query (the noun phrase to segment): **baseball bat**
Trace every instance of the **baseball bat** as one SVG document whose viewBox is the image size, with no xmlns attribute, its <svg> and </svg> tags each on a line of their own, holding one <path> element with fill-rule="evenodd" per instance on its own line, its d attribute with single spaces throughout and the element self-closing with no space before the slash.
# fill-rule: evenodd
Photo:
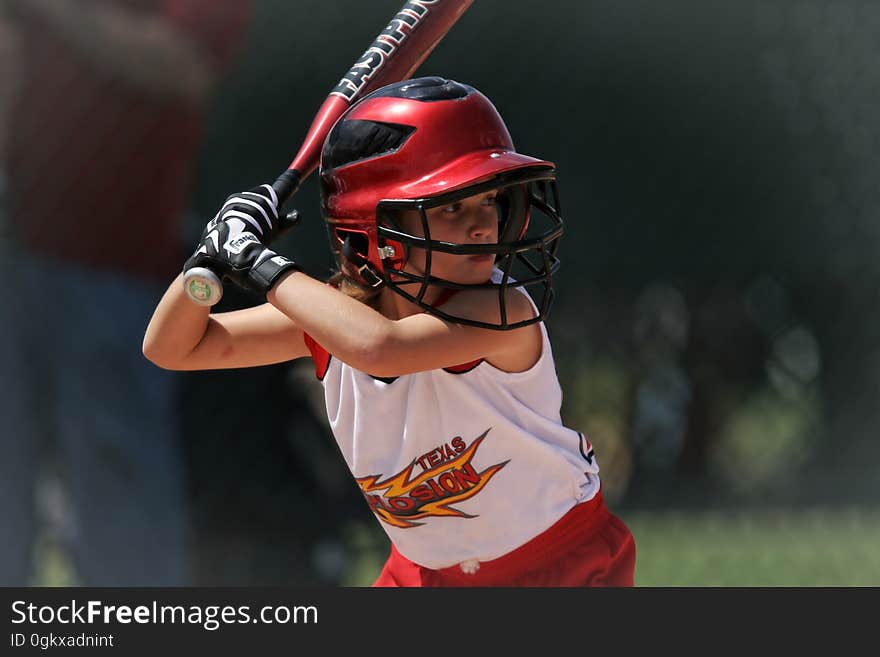
<svg viewBox="0 0 880 657">
<path fill-rule="evenodd" d="M 405 3 L 328 95 L 318 110 L 296 155 L 289 166 L 272 185 L 279 199 L 279 208 L 297 192 L 306 178 L 317 168 L 324 140 L 332 127 L 342 114 L 358 100 L 375 89 L 410 77 L 474 1 L 472 0 L 412 0 Z M 200 267 L 187 270 L 184 275 L 184 287 L 190 299 L 199 305 L 212 306 L 221 300 L 223 290 L 220 278 L 210 269 Z"/>
</svg>

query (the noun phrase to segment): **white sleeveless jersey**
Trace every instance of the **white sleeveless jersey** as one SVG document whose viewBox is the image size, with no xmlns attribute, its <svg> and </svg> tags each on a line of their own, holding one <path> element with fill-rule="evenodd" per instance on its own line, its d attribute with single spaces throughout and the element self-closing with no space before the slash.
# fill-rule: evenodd
<svg viewBox="0 0 880 657">
<path fill-rule="evenodd" d="M 381 381 L 332 357 L 307 335 L 306 340 L 315 361 L 318 377 L 322 380 L 330 425 L 347 463 L 368 502 L 393 544 L 404 557 L 433 570 L 472 560 L 487 561 L 506 554 L 550 527 L 576 504 L 590 499 L 599 491 L 598 465 L 586 436 L 562 425 L 560 414 L 562 395 L 546 330 L 542 322 L 543 347 L 539 362 L 523 373 L 506 373 L 481 360 L 454 368 L 420 372 Z"/>
</svg>

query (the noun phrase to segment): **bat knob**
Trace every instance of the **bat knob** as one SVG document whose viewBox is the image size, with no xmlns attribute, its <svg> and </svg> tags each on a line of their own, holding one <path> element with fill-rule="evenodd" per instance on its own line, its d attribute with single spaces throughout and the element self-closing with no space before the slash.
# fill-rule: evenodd
<svg viewBox="0 0 880 657">
<path fill-rule="evenodd" d="M 223 294 L 223 287 L 220 279 L 212 270 L 202 267 L 195 267 L 187 270 L 184 275 L 184 288 L 190 300 L 199 305 L 206 306 L 212 306 L 219 302 Z"/>
</svg>

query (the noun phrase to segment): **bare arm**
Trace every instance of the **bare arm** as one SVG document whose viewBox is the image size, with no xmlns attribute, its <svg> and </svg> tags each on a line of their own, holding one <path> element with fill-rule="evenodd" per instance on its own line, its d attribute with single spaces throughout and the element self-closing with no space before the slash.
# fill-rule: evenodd
<svg viewBox="0 0 880 657">
<path fill-rule="evenodd" d="M 308 353 L 302 335 L 306 332 L 333 356 L 362 371 L 379 376 L 394 376 L 446 367 L 483 359 L 505 371 L 516 372 L 530 368 L 539 359 L 544 338 L 539 326 L 533 323 L 515 330 L 498 331 L 448 322 L 423 311 L 393 320 L 332 287 L 308 276 L 292 261 L 267 248 L 281 226 L 253 203 L 256 193 L 243 193 L 240 203 L 224 204 L 241 210 L 223 211 L 207 225 L 198 246 L 183 268 L 208 267 L 254 293 L 265 294 L 268 303 L 256 309 L 211 316 L 206 308 L 192 304 L 185 292 L 179 275 L 159 304 L 145 336 L 144 352 L 151 361 L 169 369 L 198 369 L 247 366 L 289 360 Z M 455 316 L 496 324 L 500 310 L 494 290 L 467 290 L 454 298 Z M 534 307 L 524 294 L 516 290 L 507 290 L 505 304 L 508 320 L 513 323 L 534 317 Z M 247 229 L 253 223 L 260 226 L 265 243 Z M 408 314 L 406 307 L 398 312 Z"/>
<path fill-rule="evenodd" d="M 5 0 L 11 7 L 41 18 L 47 27 L 53 30 L 103 71 L 152 95 L 163 97 L 182 98 L 196 105 L 206 99 L 216 78 L 210 59 L 197 43 L 161 16 L 109 3 L 85 3 L 74 0 Z"/>
<path fill-rule="evenodd" d="M 304 274 L 297 272 L 286 276 L 268 293 L 267 300 L 286 315 L 336 357 L 360 370 L 376 376 L 396 376 L 457 365 L 482 358 L 508 371 L 523 371 L 535 363 L 541 352 L 541 333 L 537 324 L 510 331 L 498 331 L 450 323 L 428 314 L 422 313 L 396 320 L 388 319 L 375 310 Z M 510 314 L 515 321 L 531 316 L 531 307 L 520 293 L 512 292 Z M 471 309 L 473 315 L 496 311 L 484 303 L 476 303 Z M 485 315 L 474 319 L 491 319 Z"/>
<path fill-rule="evenodd" d="M 282 362 L 309 355 L 304 343 L 302 330 L 289 318 L 267 303 L 251 309 L 209 315 L 209 308 L 193 304 L 185 294 L 181 275 L 173 281 L 159 303 L 147 328 L 143 344 L 144 355 L 153 363 L 165 369 L 178 370 L 200 370 L 250 367 Z"/>
</svg>

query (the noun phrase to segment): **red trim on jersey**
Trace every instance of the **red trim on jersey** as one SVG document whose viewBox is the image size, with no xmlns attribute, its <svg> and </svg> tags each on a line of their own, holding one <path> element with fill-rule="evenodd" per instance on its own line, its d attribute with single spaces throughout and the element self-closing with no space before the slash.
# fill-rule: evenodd
<svg viewBox="0 0 880 657">
<path fill-rule="evenodd" d="M 443 368 L 446 372 L 454 374 L 463 374 L 468 372 L 474 369 L 482 363 L 484 359 L 479 359 L 463 364 Z"/>
<path fill-rule="evenodd" d="M 309 335 L 304 332 L 303 335 L 304 342 L 310 352 L 315 364 L 315 370 L 316 376 L 320 381 L 325 377 L 330 364 L 331 356 L 328 352 Z"/>
</svg>

